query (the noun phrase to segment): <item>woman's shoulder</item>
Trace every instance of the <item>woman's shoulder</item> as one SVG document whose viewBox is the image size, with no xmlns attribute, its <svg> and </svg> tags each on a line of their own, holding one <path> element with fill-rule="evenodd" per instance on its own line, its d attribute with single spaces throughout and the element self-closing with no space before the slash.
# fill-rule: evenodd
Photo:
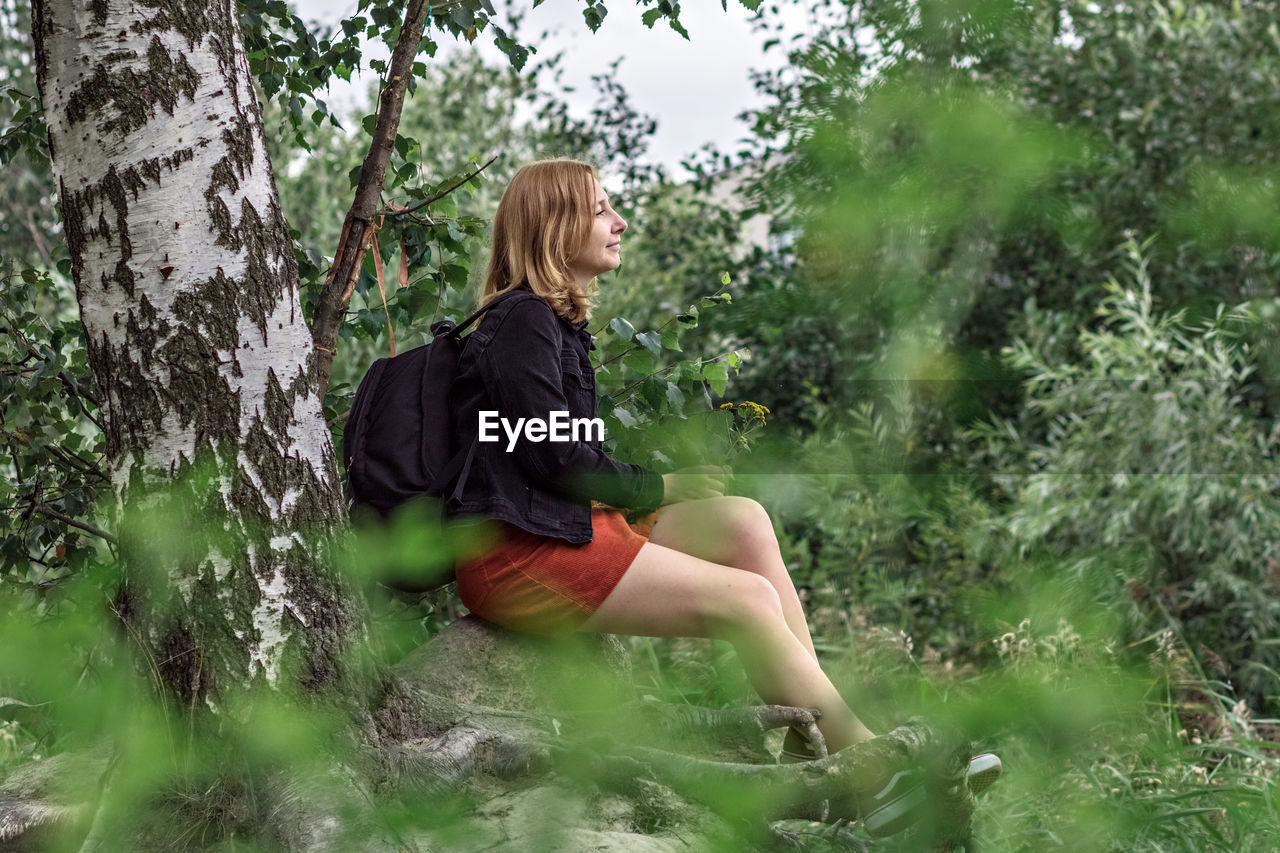
<svg viewBox="0 0 1280 853">
<path fill-rule="evenodd" d="M 495 345 L 502 350 L 549 346 L 556 347 L 563 345 L 564 334 L 561 328 L 561 320 L 547 301 L 529 290 L 524 294 L 512 296 L 504 300 L 488 312 L 477 332 L 489 342 L 485 348 L 492 349 Z"/>
<path fill-rule="evenodd" d="M 558 328 L 563 319 L 555 311 L 548 301 L 532 291 L 522 291 L 500 302 L 491 312 L 492 322 L 486 324 L 496 333 L 500 328 L 508 332 L 511 327 L 553 329 Z"/>
</svg>

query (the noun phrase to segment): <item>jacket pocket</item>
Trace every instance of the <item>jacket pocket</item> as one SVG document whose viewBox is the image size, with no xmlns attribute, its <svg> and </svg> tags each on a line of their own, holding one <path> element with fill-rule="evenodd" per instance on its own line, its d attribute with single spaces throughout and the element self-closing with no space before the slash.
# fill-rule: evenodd
<svg viewBox="0 0 1280 853">
<path fill-rule="evenodd" d="M 570 388 L 575 387 L 582 389 L 590 389 L 593 385 L 593 377 L 585 375 L 580 361 L 576 355 L 567 355 L 562 353 L 560 357 L 560 366 L 562 377 L 562 383 L 565 387 L 566 391 Z"/>
</svg>

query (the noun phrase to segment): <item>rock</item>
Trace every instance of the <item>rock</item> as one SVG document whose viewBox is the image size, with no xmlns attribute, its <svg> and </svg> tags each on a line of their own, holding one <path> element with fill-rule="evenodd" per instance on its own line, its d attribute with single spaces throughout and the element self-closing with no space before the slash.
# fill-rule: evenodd
<svg viewBox="0 0 1280 853">
<path fill-rule="evenodd" d="M 0 852 L 46 850 L 54 846 L 55 840 L 66 831 L 83 830 L 79 826 L 87 812 L 86 803 L 92 800 L 109 759 L 109 747 L 104 746 L 86 752 L 62 754 L 21 765 L 0 781 Z"/>
<path fill-rule="evenodd" d="M 83 807 L 68 807 L 42 801 L 19 800 L 0 793 L 0 852 L 11 853 L 51 849 L 63 830 L 73 826 L 81 821 L 84 811 Z"/>
<path fill-rule="evenodd" d="M 660 828 L 645 825 L 644 807 L 619 796 L 585 797 L 581 789 L 554 784 L 546 784 L 500 794 L 482 803 L 459 824 L 432 832 L 425 847 L 448 850 L 452 853 L 479 853 L 486 850 L 556 851 L 560 853 L 688 853 L 690 838 L 703 838 L 708 830 L 724 832 L 724 827 L 715 818 L 686 806 L 681 807 L 699 817 L 692 823 L 670 821 Z"/>
<path fill-rule="evenodd" d="M 408 655 L 396 667 L 397 673 L 412 686 L 459 703 L 545 715 L 607 709 L 636 699 L 631 684 L 631 671 L 626 652 L 617 638 L 606 635 L 577 634 L 564 638 L 544 638 L 512 633 L 470 615 L 448 625 L 432 640 Z"/>
<path fill-rule="evenodd" d="M 51 799 L 65 802 L 93 796 L 97 791 L 99 781 L 107 766 L 110 756 L 110 746 L 102 745 L 94 749 L 82 752 L 65 753 L 20 765 L 14 769 L 0 781 L 0 794 L 19 800 Z"/>
</svg>

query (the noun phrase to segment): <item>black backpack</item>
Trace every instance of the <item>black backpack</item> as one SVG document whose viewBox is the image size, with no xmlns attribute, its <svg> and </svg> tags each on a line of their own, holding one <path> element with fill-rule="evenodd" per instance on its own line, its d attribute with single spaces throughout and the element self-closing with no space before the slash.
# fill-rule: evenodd
<svg viewBox="0 0 1280 853">
<path fill-rule="evenodd" d="M 506 299 L 529 291 L 510 291 L 500 295 L 458 325 L 446 320 L 432 324 L 433 341 L 417 348 L 375 361 L 358 385 L 344 429 L 342 445 L 348 488 L 348 505 L 353 515 L 365 510 L 386 519 L 405 502 L 423 495 L 440 499 L 454 483 L 453 496 L 461 495 L 475 450 L 474 442 L 469 448 L 456 448 L 453 440 L 449 393 L 455 380 L 465 340 L 460 334 L 482 315 Z"/>
</svg>

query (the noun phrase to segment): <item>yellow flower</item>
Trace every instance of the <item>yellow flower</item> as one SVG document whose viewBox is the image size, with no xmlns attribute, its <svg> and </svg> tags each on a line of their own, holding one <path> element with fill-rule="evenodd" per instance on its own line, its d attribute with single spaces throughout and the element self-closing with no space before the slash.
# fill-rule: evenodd
<svg viewBox="0 0 1280 853">
<path fill-rule="evenodd" d="M 738 403 L 723 403 L 718 408 L 735 410 L 741 418 L 750 423 L 758 422 L 761 426 L 767 423 L 766 415 L 771 414 L 770 409 L 766 406 L 750 401 L 745 401 Z"/>
</svg>

